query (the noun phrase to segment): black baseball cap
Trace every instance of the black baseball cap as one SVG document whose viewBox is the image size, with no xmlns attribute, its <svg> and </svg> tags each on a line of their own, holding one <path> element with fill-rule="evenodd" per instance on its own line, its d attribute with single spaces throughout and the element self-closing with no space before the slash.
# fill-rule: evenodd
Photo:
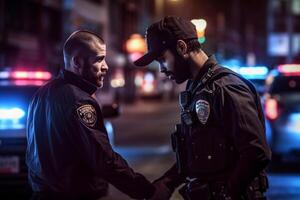
<svg viewBox="0 0 300 200">
<path fill-rule="evenodd" d="M 137 66 L 144 66 L 149 64 L 159 56 L 165 50 L 171 45 L 175 42 L 180 39 L 182 40 L 197 39 L 197 33 L 196 28 L 194 24 L 188 20 L 184 18 L 171 16 L 168 16 L 153 24 L 147 29 L 146 33 L 146 37 L 148 52 L 140 58 L 133 62 Z"/>
</svg>

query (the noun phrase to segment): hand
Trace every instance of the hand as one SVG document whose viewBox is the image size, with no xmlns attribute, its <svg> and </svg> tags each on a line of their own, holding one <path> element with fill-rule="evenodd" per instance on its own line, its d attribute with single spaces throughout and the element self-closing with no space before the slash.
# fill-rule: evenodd
<svg viewBox="0 0 300 200">
<path fill-rule="evenodd" d="M 164 180 L 160 180 L 153 183 L 153 184 L 155 188 L 155 191 L 152 197 L 149 199 L 147 200 L 166 200 L 170 199 L 171 196 L 173 192 L 169 189 L 163 181 Z"/>
<path fill-rule="evenodd" d="M 223 200 L 233 200 L 232 195 L 230 195 L 229 189 L 227 185 L 227 187 L 223 186 L 222 186 L 220 194 L 220 199 Z M 241 198 L 233 198 L 237 200 Z"/>
</svg>

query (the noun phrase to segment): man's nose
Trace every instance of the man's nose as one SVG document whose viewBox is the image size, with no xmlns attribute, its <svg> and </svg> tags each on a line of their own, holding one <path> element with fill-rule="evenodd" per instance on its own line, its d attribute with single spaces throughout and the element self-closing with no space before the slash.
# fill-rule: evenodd
<svg viewBox="0 0 300 200">
<path fill-rule="evenodd" d="M 101 71 L 103 72 L 107 72 L 109 68 L 105 60 L 103 64 L 101 67 Z"/>
<path fill-rule="evenodd" d="M 160 72 L 162 73 L 166 73 L 164 72 L 168 71 L 167 63 L 163 60 L 162 60 L 160 61 L 159 62 Z"/>
<path fill-rule="evenodd" d="M 165 66 L 161 66 L 160 69 L 161 74 L 162 73 L 166 73 L 167 72 L 167 68 Z"/>
</svg>

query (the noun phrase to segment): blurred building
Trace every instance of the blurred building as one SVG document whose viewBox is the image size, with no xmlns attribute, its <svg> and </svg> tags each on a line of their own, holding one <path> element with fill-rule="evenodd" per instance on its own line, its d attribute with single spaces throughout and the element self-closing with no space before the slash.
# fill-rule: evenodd
<svg viewBox="0 0 300 200">
<path fill-rule="evenodd" d="M 136 94 L 136 89 L 134 81 L 137 71 L 128 57 L 129 53 L 125 45 L 127 41 L 132 35 L 137 33 L 143 36 L 148 25 L 167 15 L 183 16 L 192 19 L 205 19 L 207 23 L 203 48 L 208 54 L 215 53 L 220 60 L 235 59 L 246 65 L 265 64 L 273 65 L 282 62 L 290 62 L 299 57 L 300 45 L 300 29 L 299 24 L 300 0 L 253 0 L 249 1 L 235 0 L 98 0 L 0 0 L 0 67 L 28 66 L 47 67 L 55 73 L 63 66 L 62 49 L 63 42 L 72 31 L 80 29 L 86 29 L 94 31 L 103 37 L 107 45 L 107 61 L 110 67 L 109 76 L 106 81 L 104 90 L 111 90 L 111 85 L 116 93 L 124 98 L 134 98 Z"/>
<path fill-rule="evenodd" d="M 234 58 L 244 65 L 255 65 L 260 64 L 271 66 L 281 63 L 288 62 L 295 62 L 300 60 L 300 4 L 300 0 L 252 0 L 250 1 L 236 0 L 163 0 L 155 0 L 155 14 L 154 19 L 166 15 L 177 15 L 187 17 L 191 19 L 196 18 L 204 18 L 207 22 L 207 26 L 205 34 L 206 40 L 203 46 L 208 53 L 216 53 L 219 59 L 225 60 Z"/>
<path fill-rule="evenodd" d="M 80 29 L 85 29 L 93 31 L 97 33 L 103 37 L 107 45 L 107 61 L 110 67 L 109 76 L 113 76 L 117 72 L 119 77 L 120 71 L 126 79 L 126 87 L 132 88 L 127 91 L 135 91 L 132 87 L 134 80 L 131 75 L 131 71 L 128 65 L 127 54 L 124 44 L 131 34 L 136 33 L 138 29 L 145 29 L 140 25 L 147 22 L 147 12 L 148 8 L 146 0 L 127 0 L 59 0 L 0 0 L 0 67 L 11 67 L 26 68 L 31 67 L 46 68 L 56 74 L 63 65 L 62 52 L 63 43 L 69 34 L 74 31 Z M 108 90 L 111 86 L 109 77 L 107 77 L 104 90 Z M 117 86 L 125 86 L 120 84 Z"/>
<path fill-rule="evenodd" d="M 203 45 L 204 49 L 209 53 L 215 53 L 221 59 L 230 59 L 235 58 L 241 60 L 242 63 L 263 63 L 267 54 L 266 50 L 267 42 L 266 38 L 267 30 L 266 26 L 267 18 L 267 1 L 255 0 L 248 1 L 238 0 L 162 0 L 164 1 L 156 0 L 155 5 L 156 10 L 154 19 L 158 16 L 173 15 L 184 16 L 191 19 L 197 19 L 201 18 L 207 20 L 207 27 L 205 33 L 206 42 Z"/>
<path fill-rule="evenodd" d="M 268 55 L 273 65 L 274 64 L 280 64 L 285 63 L 300 62 L 300 0 L 268 0 L 268 19 L 267 23 L 268 35 Z"/>
<path fill-rule="evenodd" d="M 20 67 L 24 68 L 29 67 L 46 67 L 60 62 L 59 58 L 56 56 L 56 50 L 59 46 L 62 36 L 62 5 L 60 0 L 46 1 L 22 0 L 24 1 L 12 0 L 0 0 L 0 67 Z"/>
</svg>

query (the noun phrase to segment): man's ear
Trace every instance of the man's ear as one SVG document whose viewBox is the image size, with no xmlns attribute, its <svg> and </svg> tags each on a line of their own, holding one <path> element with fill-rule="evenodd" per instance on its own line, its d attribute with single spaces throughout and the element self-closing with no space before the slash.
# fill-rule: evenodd
<svg viewBox="0 0 300 200">
<path fill-rule="evenodd" d="M 188 54 L 187 53 L 187 44 L 182 40 L 178 40 L 176 45 L 176 49 L 179 55 L 180 55 L 185 58 L 187 58 Z"/>
<path fill-rule="evenodd" d="M 74 68 L 78 69 L 82 68 L 83 64 L 82 59 L 78 56 L 73 56 L 71 60 L 71 64 Z"/>
</svg>

